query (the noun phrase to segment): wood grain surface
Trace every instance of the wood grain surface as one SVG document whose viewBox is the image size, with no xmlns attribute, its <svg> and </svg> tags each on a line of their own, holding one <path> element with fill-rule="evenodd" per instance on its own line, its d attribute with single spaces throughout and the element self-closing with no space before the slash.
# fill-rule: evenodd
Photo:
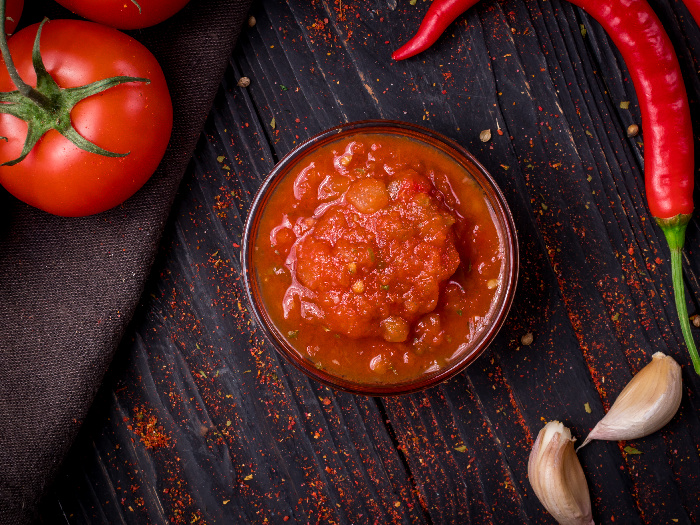
<svg viewBox="0 0 700 525">
<path fill-rule="evenodd" d="M 421 0 L 267 0 L 254 5 L 255 26 L 244 29 L 178 199 L 142 303 L 79 440 L 42 506 L 44 523 L 498 523 L 554 523 L 534 495 L 527 479 L 527 459 L 535 436 L 547 420 L 562 420 L 580 441 L 600 419 L 629 379 L 660 350 L 683 364 L 684 394 L 679 414 L 660 432 L 633 442 L 593 442 L 578 453 L 589 483 L 596 523 L 700 523 L 700 458 L 699 377 L 692 372 L 673 304 L 668 250 L 646 207 L 643 180 L 643 134 L 628 139 L 626 126 L 641 122 L 635 93 L 622 58 L 598 25 L 573 5 L 557 0 L 484 0 L 459 19 L 429 51 L 403 62 L 392 62 L 390 53 L 410 37 L 430 4 Z M 500 185 L 512 210 L 521 244 L 521 272 L 515 302 L 505 325 L 489 350 L 464 372 L 440 386 L 416 394 L 390 398 L 370 398 L 341 393 L 312 382 L 278 356 L 250 318 L 241 285 L 239 260 L 242 228 L 255 191 L 275 163 L 300 142 L 331 126 L 371 118 L 395 119 L 425 125 L 461 143 L 483 163 Z M 695 124 L 700 125 L 700 31 L 680 1 L 653 0 L 653 6 L 671 36 L 683 68 Z M 685 258 L 689 313 L 695 314 L 700 290 L 700 239 L 696 218 L 689 227 Z M 478 139 L 484 129 L 493 131 L 489 143 Z M 236 85 L 243 75 L 251 79 L 249 88 Z M 532 345 L 520 343 L 526 333 L 534 334 Z"/>
</svg>

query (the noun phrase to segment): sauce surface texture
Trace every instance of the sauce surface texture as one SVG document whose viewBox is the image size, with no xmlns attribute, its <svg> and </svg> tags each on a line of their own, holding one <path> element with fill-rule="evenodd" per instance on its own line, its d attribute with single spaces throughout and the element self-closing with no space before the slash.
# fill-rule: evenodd
<svg viewBox="0 0 700 525">
<path fill-rule="evenodd" d="M 264 304 L 271 321 L 301 356 L 331 375 L 361 384 L 387 384 L 405 382 L 437 371 L 462 358 L 470 343 L 487 323 L 502 280 L 504 252 L 503 239 L 484 191 L 468 172 L 450 156 L 418 140 L 386 134 L 366 133 L 340 139 L 311 152 L 281 180 L 263 210 L 252 256 Z"/>
</svg>

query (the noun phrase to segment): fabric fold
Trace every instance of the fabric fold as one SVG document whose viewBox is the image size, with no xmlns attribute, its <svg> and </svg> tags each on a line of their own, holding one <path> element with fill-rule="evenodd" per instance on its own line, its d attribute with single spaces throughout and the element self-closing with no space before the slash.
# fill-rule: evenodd
<svg viewBox="0 0 700 525">
<path fill-rule="evenodd" d="M 55 474 L 78 431 L 142 293 L 172 203 L 207 116 L 250 4 L 249 0 L 192 0 L 178 15 L 154 27 L 129 33 L 148 47 L 159 60 L 168 81 L 174 108 L 174 126 L 170 145 L 156 173 L 142 189 L 124 204 L 103 214 L 82 218 L 56 218 L 19 202 L 0 189 L 0 523 L 29 523 L 44 489 Z M 22 27 L 44 15 L 54 18 L 73 16 L 50 1 L 32 3 L 32 13 L 23 13 Z"/>
</svg>

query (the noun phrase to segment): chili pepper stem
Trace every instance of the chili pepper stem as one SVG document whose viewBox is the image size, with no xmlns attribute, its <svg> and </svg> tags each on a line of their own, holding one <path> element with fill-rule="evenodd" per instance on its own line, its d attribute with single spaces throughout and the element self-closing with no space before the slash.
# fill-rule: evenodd
<svg viewBox="0 0 700 525">
<path fill-rule="evenodd" d="M 685 298 L 685 291 L 682 273 L 682 250 L 685 239 L 685 234 L 690 215 L 679 215 L 670 219 L 656 219 L 663 232 L 669 245 L 671 256 L 671 266 L 675 303 L 683 335 L 696 373 L 700 376 L 700 357 L 692 336 Z"/>
</svg>

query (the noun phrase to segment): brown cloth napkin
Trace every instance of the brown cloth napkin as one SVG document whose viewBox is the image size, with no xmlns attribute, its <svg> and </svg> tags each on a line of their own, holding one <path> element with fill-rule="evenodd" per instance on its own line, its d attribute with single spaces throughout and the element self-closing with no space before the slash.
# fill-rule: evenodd
<svg viewBox="0 0 700 525">
<path fill-rule="evenodd" d="M 0 524 L 30 522 L 42 492 L 56 472 L 76 434 L 140 298 L 171 205 L 202 128 L 251 0 L 191 0 L 184 10 L 158 26 L 130 33 L 154 52 L 166 74 L 174 106 L 174 127 L 170 145 L 156 175 L 133 197 L 117 209 L 86 218 L 58 218 L 26 206 L 0 189 Z M 21 25 L 39 20 L 44 14 L 52 18 L 73 16 L 49 0 L 26 0 Z"/>
</svg>

